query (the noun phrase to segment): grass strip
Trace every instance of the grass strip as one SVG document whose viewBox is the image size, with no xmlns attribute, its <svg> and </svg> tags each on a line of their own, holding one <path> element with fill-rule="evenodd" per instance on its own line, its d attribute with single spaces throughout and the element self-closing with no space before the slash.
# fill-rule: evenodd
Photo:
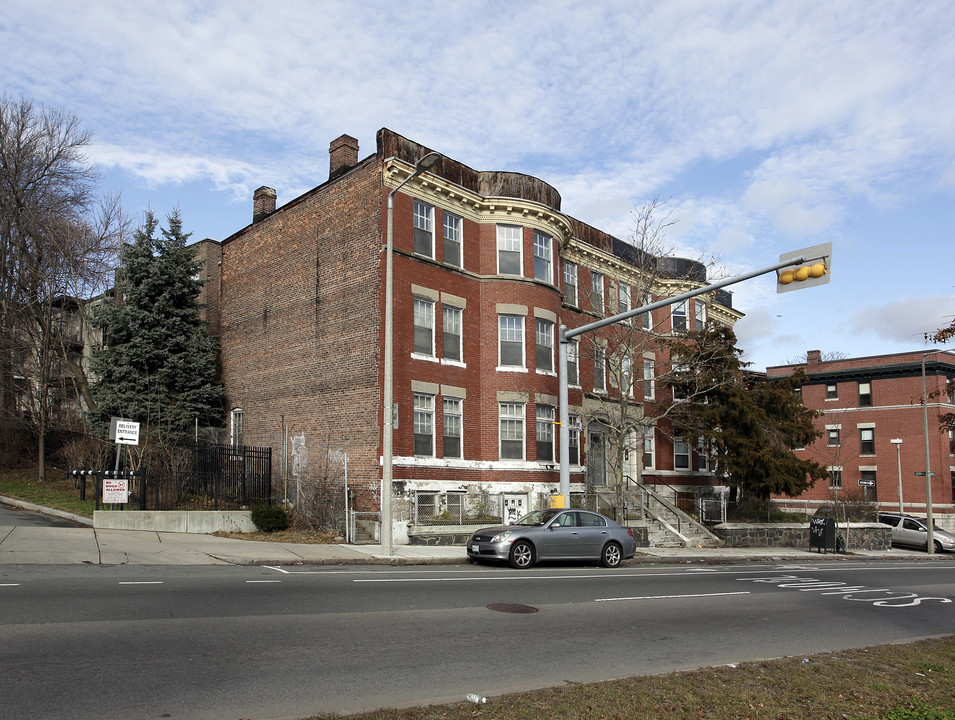
<svg viewBox="0 0 955 720">
<path fill-rule="evenodd" d="M 955 720 L 955 636 L 915 642 L 764 661 L 588 684 L 574 684 L 555 688 L 489 698 L 486 705 L 476 705 L 465 702 L 403 709 L 389 709 L 349 716 L 319 715 L 312 720 L 332 720 L 345 717 L 355 720 L 537 720 L 580 718 L 591 720 L 825 720 Z"/>
</svg>

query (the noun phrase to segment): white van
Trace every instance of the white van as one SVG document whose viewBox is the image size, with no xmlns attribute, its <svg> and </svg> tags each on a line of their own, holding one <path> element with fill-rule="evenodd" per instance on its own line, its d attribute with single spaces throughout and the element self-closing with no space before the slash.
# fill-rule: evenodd
<svg viewBox="0 0 955 720">
<path fill-rule="evenodd" d="M 912 547 L 927 550 L 928 540 L 928 526 L 925 519 L 898 513 L 879 513 L 879 521 L 892 527 L 891 534 L 892 545 Z M 955 551 L 955 536 L 935 525 L 933 533 L 935 552 L 940 553 L 944 551 Z"/>
</svg>

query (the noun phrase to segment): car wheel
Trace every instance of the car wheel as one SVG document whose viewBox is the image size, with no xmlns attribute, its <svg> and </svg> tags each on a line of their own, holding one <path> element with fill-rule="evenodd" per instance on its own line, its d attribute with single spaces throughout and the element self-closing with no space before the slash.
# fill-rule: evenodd
<svg viewBox="0 0 955 720">
<path fill-rule="evenodd" d="M 512 568 L 523 569 L 529 568 L 534 562 L 534 549 L 531 543 L 521 540 L 513 543 L 509 556 L 509 563 Z"/>
<path fill-rule="evenodd" d="M 939 541 L 935 540 L 934 542 L 935 554 L 940 554 L 944 552 L 944 549 L 942 545 Z"/>
<path fill-rule="evenodd" d="M 601 554 L 601 563 L 603 567 L 612 568 L 619 567 L 623 559 L 621 546 L 615 542 L 611 542 L 604 547 Z"/>
</svg>

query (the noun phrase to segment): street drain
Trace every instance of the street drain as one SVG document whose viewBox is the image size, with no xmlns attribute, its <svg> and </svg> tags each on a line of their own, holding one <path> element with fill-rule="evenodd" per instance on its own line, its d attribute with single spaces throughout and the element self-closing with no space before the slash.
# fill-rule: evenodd
<svg viewBox="0 0 955 720">
<path fill-rule="evenodd" d="M 497 612 L 512 614 L 533 614 L 539 612 L 539 609 L 528 605 L 512 603 L 495 603 L 487 606 L 488 609 Z"/>
</svg>

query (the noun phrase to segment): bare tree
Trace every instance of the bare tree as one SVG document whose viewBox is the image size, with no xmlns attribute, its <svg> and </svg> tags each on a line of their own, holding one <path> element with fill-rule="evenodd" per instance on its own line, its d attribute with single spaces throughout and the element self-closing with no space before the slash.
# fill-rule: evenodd
<svg viewBox="0 0 955 720">
<path fill-rule="evenodd" d="M 35 433 L 40 480 L 45 479 L 46 439 L 52 419 L 61 405 L 56 399 L 64 374 L 74 378 L 80 391 L 87 386 L 69 334 L 63 332 L 73 309 L 105 288 L 116 259 L 125 224 L 116 198 L 99 203 L 94 194 L 96 173 L 83 154 L 92 137 L 73 116 L 56 109 L 36 108 L 31 102 L 0 96 L 0 416 L 6 429 L 20 423 Z"/>
<path fill-rule="evenodd" d="M 687 304 L 682 304 L 675 315 L 670 307 L 630 318 L 581 337 L 576 350 L 578 364 L 593 367 L 596 390 L 584 395 L 583 420 L 599 427 L 605 443 L 603 462 L 611 476 L 608 484 L 615 487 L 617 514 L 621 512 L 629 480 L 641 482 L 645 432 L 657 432 L 659 421 L 671 416 L 678 404 L 693 398 L 675 397 L 668 389 L 669 380 L 683 371 L 678 358 L 671 357 L 668 347 L 673 334 L 691 330 L 697 321 L 705 322 L 705 317 L 690 317 L 686 314 Z M 598 314 L 613 315 L 697 288 L 706 281 L 704 262 L 674 257 L 674 250 L 666 244 L 666 232 L 677 222 L 665 201 L 654 199 L 635 211 L 635 223 L 629 243 L 617 247 L 615 253 L 622 261 L 607 267 L 598 284 L 588 289 L 590 305 Z M 710 302 L 712 298 L 699 297 L 698 302 Z"/>
</svg>

